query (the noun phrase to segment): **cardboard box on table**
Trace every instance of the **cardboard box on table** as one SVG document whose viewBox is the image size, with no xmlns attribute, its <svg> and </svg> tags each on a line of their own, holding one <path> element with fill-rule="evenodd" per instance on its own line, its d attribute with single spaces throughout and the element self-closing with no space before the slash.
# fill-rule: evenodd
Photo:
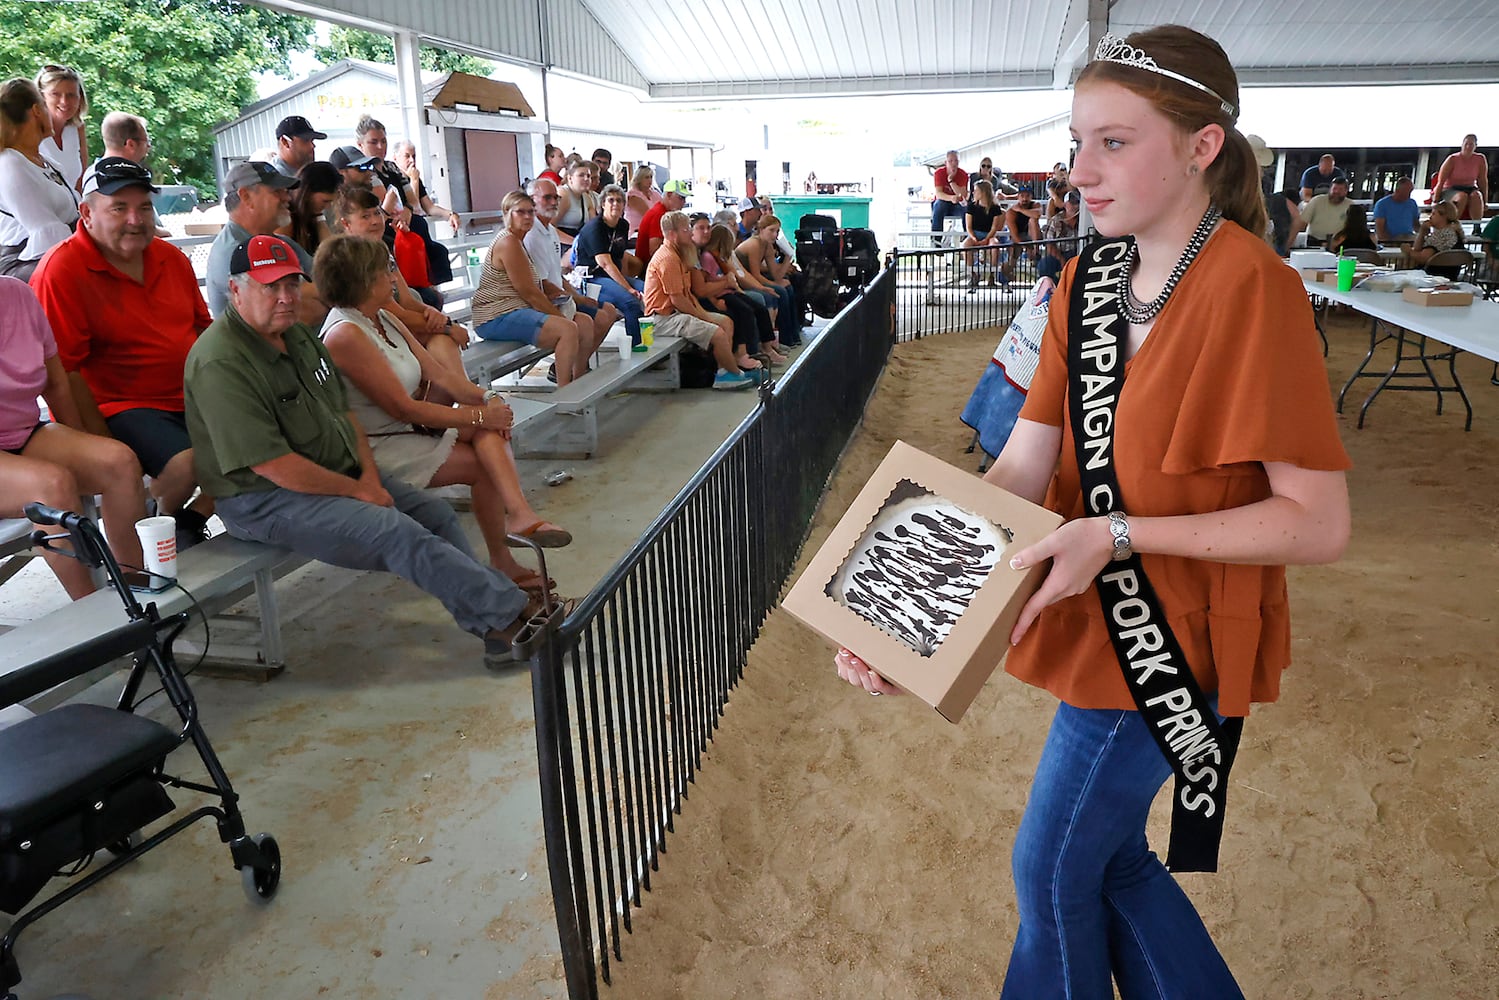
<svg viewBox="0 0 1499 1000">
<path fill-rule="evenodd" d="M 1428 307 L 1451 307 L 1470 306 L 1474 300 L 1472 293 L 1455 288 L 1433 288 L 1427 289 L 1412 287 L 1407 287 L 1402 290 L 1402 296 L 1405 301 Z"/>
<path fill-rule="evenodd" d="M 1009 636 L 1024 604 L 1039 585 L 1047 565 L 1020 571 L 1009 568 L 1010 557 L 1055 530 L 1063 518 L 901 442 L 896 443 L 788 593 L 781 606 L 832 642 L 856 652 L 879 675 L 937 709 L 947 720 L 957 723 L 1009 649 Z"/>
</svg>

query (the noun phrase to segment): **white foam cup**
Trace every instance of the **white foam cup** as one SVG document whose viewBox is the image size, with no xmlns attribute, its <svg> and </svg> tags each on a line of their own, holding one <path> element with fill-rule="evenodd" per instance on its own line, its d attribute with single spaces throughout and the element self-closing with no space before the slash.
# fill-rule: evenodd
<svg viewBox="0 0 1499 1000">
<path fill-rule="evenodd" d="M 175 518 L 168 516 L 154 516 L 137 521 L 135 527 L 142 546 L 145 570 L 160 577 L 175 580 L 177 555 Z"/>
</svg>

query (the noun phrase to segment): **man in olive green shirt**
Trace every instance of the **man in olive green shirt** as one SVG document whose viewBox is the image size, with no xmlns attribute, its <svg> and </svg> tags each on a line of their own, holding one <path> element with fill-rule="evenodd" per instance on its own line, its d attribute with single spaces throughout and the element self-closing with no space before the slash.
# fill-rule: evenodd
<svg viewBox="0 0 1499 1000">
<path fill-rule="evenodd" d="M 293 246 L 275 236 L 254 236 L 235 247 L 230 263 L 229 306 L 199 337 L 186 362 L 184 384 L 187 423 L 200 485 L 218 499 L 217 512 L 233 536 L 280 546 L 336 566 L 394 572 L 440 600 L 462 628 L 485 639 L 485 664 L 494 667 L 523 658 L 522 633 L 535 610 L 507 574 L 479 562 L 447 503 L 404 482 L 380 475 L 364 434 L 350 412 L 342 380 L 316 333 L 296 320 L 303 273 Z"/>
</svg>

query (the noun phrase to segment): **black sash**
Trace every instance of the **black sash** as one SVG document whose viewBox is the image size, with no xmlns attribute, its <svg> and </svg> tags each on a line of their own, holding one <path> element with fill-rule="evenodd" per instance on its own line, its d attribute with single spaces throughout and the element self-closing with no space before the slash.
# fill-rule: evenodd
<svg viewBox="0 0 1499 1000">
<path fill-rule="evenodd" d="M 1110 638 L 1133 699 L 1175 775 L 1172 823 L 1166 863 L 1172 871 L 1216 871 L 1226 803 L 1227 779 L 1238 748 L 1243 719 L 1232 717 L 1221 723 L 1193 676 L 1156 595 L 1144 573 L 1138 554 L 1107 565 L 1095 580 Z M 1090 517 L 1123 509 L 1112 453 L 1116 409 L 1123 382 L 1128 326 L 1121 313 L 1116 284 L 1131 242 L 1127 239 L 1101 242 L 1083 251 L 1073 279 L 1069 307 L 1069 406 L 1082 491 Z"/>
</svg>

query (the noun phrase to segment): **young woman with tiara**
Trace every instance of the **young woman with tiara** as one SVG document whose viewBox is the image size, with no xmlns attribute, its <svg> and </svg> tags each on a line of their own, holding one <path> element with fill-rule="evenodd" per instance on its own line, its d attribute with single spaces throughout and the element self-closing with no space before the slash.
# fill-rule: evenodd
<svg viewBox="0 0 1499 1000">
<path fill-rule="evenodd" d="M 1055 294 L 1039 365 L 1017 425 L 986 479 L 1067 516 L 1060 529 L 1014 556 L 1016 569 L 1050 560 L 1049 574 L 1019 615 L 1005 667 L 1009 673 L 1061 699 L 1039 762 L 1011 859 L 1020 920 L 1002 994 L 1009 1000 L 1072 998 L 1242 997 L 1228 967 L 1171 871 L 1216 871 L 1229 771 L 1251 703 L 1275 701 L 1290 649 L 1285 566 L 1339 559 L 1350 533 L 1345 454 L 1337 432 L 1312 312 L 1299 280 L 1264 241 L 1265 218 L 1254 152 L 1236 126 L 1240 96 L 1235 73 L 1218 43 L 1183 26 L 1162 26 L 1121 38 L 1105 36 L 1075 87 L 1071 126 L 1077 150 L 1070 177 L 1102 238 L 1067 265 Z M 1171 837 L 1165 865 L 1149 848 L 1144 830 L 1150 806 L 1167 777 L 1174 777 Z M 876 695 L 895 691 L 849 650 L 836 656 L 840 676 Z"/>
</svg>

